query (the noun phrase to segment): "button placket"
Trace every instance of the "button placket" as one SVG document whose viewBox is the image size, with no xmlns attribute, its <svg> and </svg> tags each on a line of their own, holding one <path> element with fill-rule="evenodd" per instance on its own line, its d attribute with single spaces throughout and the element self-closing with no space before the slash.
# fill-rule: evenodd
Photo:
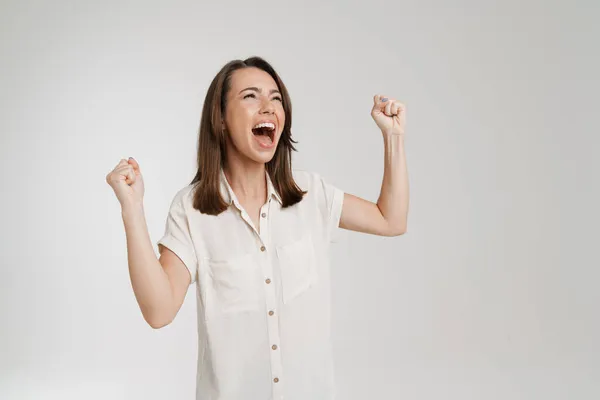
<svg viewBox="0 0 600 400">
<path fill-rule="evenodd" d="M 280 339 L 279 334 L 279 317 L 277 308 L 276 287 L 273 280 L 273 269 L 271 251 L 272 244 L 269 222 L 271 213 L 270 209 L 272 201 L 268 201 L 261 209 L 259 222 L 260 226 L 260 235 L 262 242 L 260 249 L 260 257 L 262 261 L 264 278 L 263 286 L 265 290 L 265 295 L 267 315 L 267 325 L 269 340 L 271 344 L 270 348 L 264 349 L 270 352 L 273 398 L 278 399 L 282 398 L 283 394 L 282 377 L 283 372 L 282 367 L 281 352 L 279 350 Z"/>
</svg>

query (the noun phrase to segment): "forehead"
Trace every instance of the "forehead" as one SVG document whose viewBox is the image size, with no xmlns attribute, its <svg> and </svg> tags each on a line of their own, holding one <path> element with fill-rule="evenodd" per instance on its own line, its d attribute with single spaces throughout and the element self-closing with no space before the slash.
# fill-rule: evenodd
<svg viewBox="0 0 600 400">
<path fill-rule="evenodd" d="M 263 90 L 263 93 L 267 92 L 272 89 L 278 89 L 276 82 L 268 73 L 260 69 L 253 67 L 245 68 L 234 71 L 231 77 L 231 87 L 234 94 L 236 94 L 240 91 L 248 87 L 256 87 Z"/>
</svg>

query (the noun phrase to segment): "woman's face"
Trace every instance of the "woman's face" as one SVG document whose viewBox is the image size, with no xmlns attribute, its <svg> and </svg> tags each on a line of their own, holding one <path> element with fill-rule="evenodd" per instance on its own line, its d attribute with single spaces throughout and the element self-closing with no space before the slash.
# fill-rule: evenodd
<svg viewBox="0 0 600 400">
<path fill-rule="evenodd" d="M 285 115 L 282 103 L 282 98 L 275 81 L 269 74 L 258 68 L 251 67 L 237 70 L 231 75 L 231 87 L 227 97 L 225 116 L 225 126 L 228 132 L 227 149 L 229 160 L 232 152 L 236 155 L 263 164 L 269 162 L 274 156 L 285 122 Z"/>
</svg>

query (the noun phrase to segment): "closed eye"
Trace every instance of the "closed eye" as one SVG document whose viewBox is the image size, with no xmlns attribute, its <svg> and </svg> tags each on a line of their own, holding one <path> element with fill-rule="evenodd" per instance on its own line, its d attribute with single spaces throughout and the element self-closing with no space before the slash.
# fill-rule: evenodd
<svg viewBox="0 0 600 400">
<path fill-rule="evenodd" d="M 247 99 L 245 98 L 250 97 L 255 98 L 256 97 L 254 93 L 250 93 L 246 95 L 242 98 Z M 278 96 L 276 96 L 272 99 L 282 102 L 282 98 Z"/>
</svg>

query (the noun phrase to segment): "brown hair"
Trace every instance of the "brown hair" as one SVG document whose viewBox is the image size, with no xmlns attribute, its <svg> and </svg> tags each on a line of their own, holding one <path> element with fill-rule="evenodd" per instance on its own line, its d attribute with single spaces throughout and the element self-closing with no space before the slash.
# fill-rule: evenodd
<svg viewBox="0 0 600 400">
<path fill-rule="evenodd" d="M 206 94 L 202 112 L 199 130 L 197 160 L 197 173 L 190 184 L 194 185 L 193 202 L 193 207 L 203 213 L 213 215 L 217 215 L 226 210 L 228 205 L 221 196 L 220 189 L 220 171 L 226 163 L 226 133 L 222 126 L 222 122 L 227 104 L 227 95 L 231 87 L 231 81 L 233 72 L 240 69 L 252 67 L 258 68 L 266 72 L 275 80 L 282 97 L 285 116 L 285 123 L 277 148 L 273 157 L 265 166 L 275 189 L 281 197 L 283 207 L 289 207 L 301 201 L 305 192 L 298 187 L 293 178 L 291 164 L 291 154 L 292 150 L 296 151 L 291 133 L 292 113 L 291 101 L 286 87 L 279 76 L 268 62 L 259 57 L 251 57 L 245 60 L 233 60 L 224 65 L 213 80 Z"/>
</svg>

